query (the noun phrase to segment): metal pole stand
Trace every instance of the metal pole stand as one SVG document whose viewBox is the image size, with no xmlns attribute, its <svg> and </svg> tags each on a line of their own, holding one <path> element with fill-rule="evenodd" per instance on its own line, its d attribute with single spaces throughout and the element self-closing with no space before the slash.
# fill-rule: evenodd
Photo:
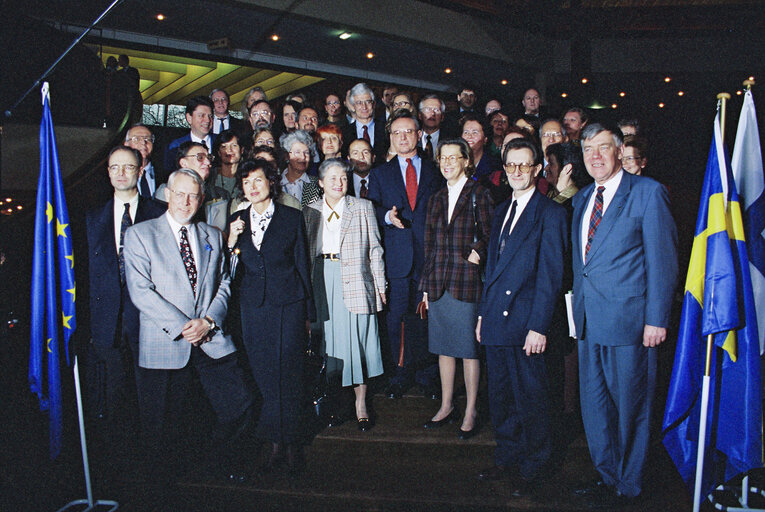
<svg viewBox="0 0 765 512">
<path fill-rule="evenodd" d="M 56 511 L 59 512 L 70 510 L 83 505 L 87 505 L 87 508 L 79 509 L 79 512 L 88 512 L 95 511 L 100 507 L 103 512 L 113 512 L 118 510 L 119 506 L 118 502 L 110 500 L 93 500 L 86 440 L 83 408 L 79 375 L 78 357 L 75 355 L 74 366 L 74 376 L 78 415 L 81 447 L 87 496 L 87 499 L 80 499 L 69 502 L 63 507 Z"/>
<path fill-rule="evenodd" d="M 748 475 L 743 478 L 740 487 L 735 485 L 723 484 L 717 487 L 708 497 L 710 503 L 712 503 L 716 510 L 727 512 L 765 512 L 765 509 L 759 508 L 750 508 L 748 505 L 750 496 L 757 496 L 765 498 L 765 489 L 750 484 Z M 738 500 L 738 506 L 727 506 L 717 502 L 717 499 L 728 497 L 728 503 L 732 499 Z"/>
</svg>

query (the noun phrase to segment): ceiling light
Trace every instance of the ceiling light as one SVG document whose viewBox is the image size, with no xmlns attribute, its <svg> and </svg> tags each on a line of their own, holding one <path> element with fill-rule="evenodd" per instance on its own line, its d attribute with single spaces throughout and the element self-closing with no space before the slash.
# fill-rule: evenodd
<svg viewBox="0 0 765 512">
<path fill-rule="evenodd" d="M 665 106 L 666 105 L 662 102 L 661 101 L 658 105 L 659 108 L 664 108 Z"/>
<path fill-rule="evenodd" d="M 280 39 L 279 35 L 275 34 L 274 33 L 271 37 L 271 40 L 274 41 L 278 41 Z"/>
<path fill-rule="evenodd" d="M 17 210 L 21 210 L 23 209 L 22 205 L 18 205 L 16 206 Z"/>
<path fill-rule="evenodd" d="M 742 90 L 737 90 L 736 93 L 737 95 L 741 95 L 743 94 Z"/>
<path fill-rule="evenodd" d="M 680 90 L 682 91 L 678 91 L 677 95 L 680 96 L 684 96 L 684 91 Z"/>
<path fill-rule="evenodd" d="M 366 55 L 366 58 L 370 59 L 374 58 L 374 54 L 372 52 L 368 52 Z"/>
<path fill-rule="evenodd" d="M 581 81 L 582 84 L 586 84 L 588 83 L 588 79 L 586 78 L 582 78 Z"/>
<path fill-rule="evenodd" d="M 668 83 L 671 81 L 671 77 L 668 76 L 664 78 L 664 80 L 667 84 Z"/>
<path fill-rule="evenodd" d="M 564 98 L 565 98 L 569 95 L 565 92 L 563 92 L 562 94 L 561 92 L 561 97 Z"/>
<path fill-rule="evenodd" d="M 451 68 L 445 68 L 444 71 L 444 73 L 449 74 L 453 71 L 452 70 Z"/>
<path fill-rule="evenodd" d="M 351 38 L 352 34 L 348 32 L 344 32 L 340 34 L 339 35 L 338 37 L 342 40 L 346 40 L 350 38 Z"/>
<path fill-rule="evenodd" d="M 12 198 L 8 197 L 9 198 L 5 198 L 5 201 L 10 203 L 11 201 L 12 203 Z"/>
<path fill-rule="evenodd" d="M 619 106 L 615 103 L 614 102 L 611 106 L 612 109 L 615 109 Z"/>
<path fill-rule="evenodd" d="M 158 20 L 161 21 L 165 20 L 165 15 L 161 13 L 159 13 L 154 17 Z"/>
<path fill-rule="evenodd" d="M 751 81 L 754 81 L 755 79 L 755 77 L 754 76 L 750 76 L 747 78 Z"/>
<path fill-rule="evenodd" d="M 621 97 L 625 97 L 626 95 L 627 94 L 623 91 L 619 93 L 620 98 Z"/>
<path fill-rule="evenodd" d="M 501 85 L 507 85 L 508 83 L 508 81 L 506 80 L 502 80 L 501 83 Z"/>
</svg>

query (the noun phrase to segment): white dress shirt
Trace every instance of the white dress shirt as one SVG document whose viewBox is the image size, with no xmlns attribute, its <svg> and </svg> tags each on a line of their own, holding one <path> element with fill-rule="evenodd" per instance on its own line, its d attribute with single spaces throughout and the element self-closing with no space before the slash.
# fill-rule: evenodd
<svg viewBox="0 0 765 512">
<path fill-rule="evenodd" d="M 464 174 L 457 183 L 452 186 L 447 183 L 448 197 L 448 214 L 447 218 L 449 223 L 451 222 L 453 213 L 458 199 L 468 179 Z"/>
<path fill-rule="evenodd" d="M 352 173 L 353 179 L 353 184 L 356 197 L 360 197 L 361 185 L 361 179 L 365 180 L 365 184 L 368 191 L 369 185 L 369 173 L 364 178 L 355 173 Z"/>
<path fill-rule="evenodd" d="M 510 228 L 509 233 L 512 233 L 513 230 L 525 208 L 528 204 L 536 187 L 533 187 L 525 192 L 520 197 L 516 197 L 514 192 L 511 197 L 512 198 L 511 205 L 507 212 L 503 221 L 502 229 L 499 233 L 503 233 L 511 211 L 512 209 L 512 201 L 517 202 L 515 214 Z"/>
<path fill-rule="evenodd" d="M 341 223 L 344 210 L 345 199 L 343 197 L 333 208 L 328 205 L 325 198 L 323 201 L 322 209 L 323 227 L 322 254 L 338 254 L 340 251 L 340 245 Z"/>
<path fill-rule="evenodd" d="M 138 188 L 140 194 L 140 189 L 141 179 L 145 179 L 149 187 L 150 197 L 154 197 L 153 196 L 156 190 L 156 181 L 155 170 L 152 163 L 150 161 L 143 170 L 144 173 L 142 177 L 139 181 Z"/>
<path fill-rule="evenodd" d="M 255 209 L 253 205 L 250 209 L 251 238 L 254 246 L 259 250 L 262 244 L 263 238 L 273 216 L 275 209 L 274 202 L 272 199 L 264 212 L 260 215 Z"/>
<path fill-rule="evenodd" d="M 427 143 L 427 138 L 429 134 L 433 150 L 433 156 L 435 159 L 435 154 L 440 137 L 440 129 L 428 134 L 423 131 L 421 139 L 421 149 L 425 150 Z"/>
<path fill-rule="evenodd" d="M 119 199 L 115 195 L 114 200 L 114 224 L 115 244 L 118 251 L 119 251 L 120 234 L 125 202 Z M 131 224 L 135 224 L 135 219 L 138 203 L 138 192 L 128 201 L 129 207 L 129 213 L 131 220 Z"/>
<path fill-rule="evenodd" d="M 191 141 L 203 144 L 207 149 L 209 154 L 212 155 L 212 137 L 208 134 L 203 138 L 199 138 L 195 136 L 191 131 L 190 136 Z"/>
<path fill-rule="evenodd" d="M 363 137 L 363 126 L 367 126 L 370 145 L 374 148 L 375 141 L 374 132 L 374 126 L 375 122 L 373 118 L 368 124 L 364 125 L 360 121 L 356 120 L 356 126 L 357 138 L 362 139 Z"/>
<path fill-rule="evenodd" d="M 221 132 L 230 129 L 230 124 L 229 120 L 230 116 L 226 115 L 225 117 L 214 117 L 213 124 L 213 133 L 216 135 L 220 134 Z"/>
<path fill-rule="evenodd" d="M 614 197 L 622 178 L 624 170 L 622 169 L 602 184 L 594 183 L 595 187 L 589 199 L 582 218 L 581 235 L 581 251 L 582 261 L 585 261 L 585 254 L 589 229 L 590 220 L 594 206 L 598 186 L 604 186 L 603 197 L 603 205 L 602 214 L 603 216 Z"/>
<path fill-rule="evenodd" d="M 420 181 L 421 168 L 422 162 L 419 156 L 415 154 L 411 159 L 416 173 L 418 186 Z M 408 165 L 406 161 L 407 159 L 397 155 L 397 159 L 399 164 L 403 182 L 406 188 L 406 170 Z M 386 213 L 384 221 L 385 220 L 386 224 L 391 225 L 389 213 Z M 403 208 L 403 204 L 399 210 L 399 211 Z M 400 213 L 399 216 L 400 219 Z"/>
<path fill-rule="evenodd" d="M 180 231 L 182 227 L 186 227 L 187 231 L 187 236 L 194 261 L 194 265 L 197 270 L 197 275 L 199 275 L 198 258 L 199 251 L 197 239 L 196 226 L 192 223 L 185 225 L 179 223 L 167 212 L 165 216 L 172 230 L 180 256 Z"/>
</svg>

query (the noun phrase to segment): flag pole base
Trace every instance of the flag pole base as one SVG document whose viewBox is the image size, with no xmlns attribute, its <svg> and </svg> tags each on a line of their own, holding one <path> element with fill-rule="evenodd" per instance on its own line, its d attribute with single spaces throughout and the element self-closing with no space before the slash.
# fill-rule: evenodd
<svg viewBox="0 0 765 512">
<path fill-rule="evenodd" d="M 724 484 L 717 487 L 715 491 L 725 491 L 729 497 L 732 494 L 739 503 L 739 506 L 727 506 L 717 502 L 715 492 L 711 493 L 708 497 L 709 501 L 714 505 L 715 509 L 725 512 L 765 512 L 764 508 L 750 508 L 748 504 L 750 496 L 757 496 L 765 498 L 765 490 L 758 487 L 749 485 L 749 478 L 745 477 L 740 486 Z"/>
<path fill-rule="evenodd" d="M 99 500 L 91 505 L 89 499 L 79 499 L 70 502 L 63 507 L 57 510 L 56 512 L 61 512 L 74 509 L 76 507 L 87 505 L 87 508 L 82 509 L 78 509 L 78 512 L 88 512 L 100 510 L 104 512 L 113 512 L 118 510 L 119 506 L 118 502 L 109 500 Z"/>
</svg>

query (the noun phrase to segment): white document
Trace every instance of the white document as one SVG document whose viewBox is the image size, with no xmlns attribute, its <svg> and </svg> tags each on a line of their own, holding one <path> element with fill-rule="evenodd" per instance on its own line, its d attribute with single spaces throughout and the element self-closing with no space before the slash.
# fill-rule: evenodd
<svg viewBox="0 0 765 512">
<path fill-rule="evenodd" d="M 564 295 L 566 307 L 567 315 L 569 330 L 569 336 L 576 339 L 576 328 L 574 323 L 573 310 L 573 295 L 571 291 L 570 291 Z"/>
</svg>

